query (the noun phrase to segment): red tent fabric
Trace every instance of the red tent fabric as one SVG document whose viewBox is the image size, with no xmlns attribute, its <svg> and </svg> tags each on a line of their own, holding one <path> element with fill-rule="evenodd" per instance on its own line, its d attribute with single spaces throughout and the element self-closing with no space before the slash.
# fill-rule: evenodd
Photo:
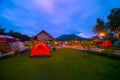
<svg viewBox="0 0 120 80">
<path fill-rule="evenodd" d="M 6 41 L 6 39 L 1 37 L 0 36 L 0 41 Z"/>
<path fill-rule="evenodd" d="M 42 43 L 38 43 L 36 44 L 35 44 L 31 51 L 31 52 L 30 56 L 33 57 L 49 57 L 50 55 L 50 50 L 46 44 Z"/>
<path fill-rule="evenodd" d="M 15 42 L 19 40 L 15 38 L 10 36 L 4 35 L 0 35 L 0 41 L 11 42 Z"/>
<path fill-rule="evenodd" d="M 0 41 L 7 41 L 7 39 L 2 35 L 0 35 Z"/>
<path fill-rule="evenodd" d="M 110 47 L 114 45 L 110 42 L 108 41 L 107 41 L 106 41 L 102 43 L 102 46 L 105 47 Z"/>
</svg>

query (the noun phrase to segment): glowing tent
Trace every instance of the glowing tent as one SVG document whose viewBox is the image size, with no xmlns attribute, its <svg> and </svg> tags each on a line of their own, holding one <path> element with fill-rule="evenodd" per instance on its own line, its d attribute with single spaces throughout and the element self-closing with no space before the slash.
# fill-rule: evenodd
<svg viewBox="0 0 120 80">
<path fill-rule="evenodd" d="M 114 45 L 110 42 L 108 41 L 107 41 L 106 41 L 102 43 L 102 46 L 105 47 L 110 47 Z"/>
<path fill-rule="evenodd" d="M 50 50 L 46 44 L 42 43 L 38 43 L 36 44 L 35 44 L 31 51 L 30 57 L 49 57 L 50 55 Z"/>
</svg>

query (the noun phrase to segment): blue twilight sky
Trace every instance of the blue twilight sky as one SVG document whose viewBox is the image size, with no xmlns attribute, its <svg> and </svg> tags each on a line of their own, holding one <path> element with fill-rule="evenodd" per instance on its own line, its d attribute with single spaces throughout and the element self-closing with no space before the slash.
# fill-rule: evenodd
<svg viewBox="0 0 120 80">
<path fill-rule="evenodd" d="M 7 31 L 11 30 L 11 29 L 22 33 L 31 36 L 33 36 L 40 32 L 41 30 L 45 30 L 52 35 L 52 36 L 57 37 L 63 34 L 77 34 L 81 36 L 88 37 L 92 36 L 93 34 L 92 29 L 96 22 L 96 18 L 101 18 L 105 20 L 107 20 L 107 15 L 111 14 L 110 13 L 110 10 L 114 8 L 120 8 L 120 0 L 0 0 L 0 25 L 4 26 L 7 30 Z"/>
</svg>

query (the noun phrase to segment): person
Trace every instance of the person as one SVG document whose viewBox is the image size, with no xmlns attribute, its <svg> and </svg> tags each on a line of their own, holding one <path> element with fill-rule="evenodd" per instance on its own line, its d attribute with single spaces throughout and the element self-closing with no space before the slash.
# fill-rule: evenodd
<svg viewBox="0 0 120 80">
<path fill-rule="evenodd" d="M 53 50 L 54 51 L 56 51 L 57 50 L 56 45 L 54 45 Z"/>
<path fill-rule="evenodd" d="M 63 47 L 63 43 L 61 41 L 60 46 Z"/>
</svg>

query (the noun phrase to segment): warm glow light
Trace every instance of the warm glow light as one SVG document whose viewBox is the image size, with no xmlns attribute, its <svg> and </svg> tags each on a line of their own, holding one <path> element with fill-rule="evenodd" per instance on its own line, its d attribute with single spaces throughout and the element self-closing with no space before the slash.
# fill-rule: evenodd
<svg viewBox="0 0 120 80">
<path fill-rule="evenodd" d="M 105 34 L 103 33 L 101 33 L 100 36 L 105 36 Z"/>
</svg>

